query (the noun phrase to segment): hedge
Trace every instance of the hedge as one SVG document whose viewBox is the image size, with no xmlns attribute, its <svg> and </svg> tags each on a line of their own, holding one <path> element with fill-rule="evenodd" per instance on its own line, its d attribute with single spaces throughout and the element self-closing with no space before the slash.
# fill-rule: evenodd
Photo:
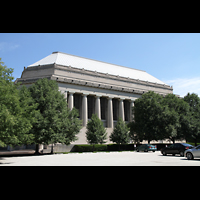
<svg viewBox="0 0 200 200">
<path fill-rule="evenodd" d="M 107 144 L 109 145 L 103 144 L 98 144 L 92 145 L 87 144 L 83 145 L 74 145 L 74 146 L 71 151 L 72 152 L 85 152 L 102 151 L 127 151 L 134 150 L 134 144 L 124 144 L 120 145 L 114 144 Z"/>
<path fill-rule="evenodd" d="M 82 145 L 74 145 L 74 146 L 71 150 L 71 152 L 85 152 L 102 151 L 131 151 L 135 150 L 134 145 L 135 144 L 120 144 L 122 145 L 114 144 L 95 144 L 93 148 L 93 145 L 85 144 Z M 152 145 L 156 145 L 157 146 L 157 150 L 159 150 L 167 145 L 172 145 L 168 143 L 152 143 Z M 142 144 L 136 144 L 136 146 L 140 146 Z"/>
<path fill-rule="evenodd" d="M 101 151 L 106 151 L 107 149 L 107 145 L 102 144 L 101 146 L 101 144 L 97 144 L 93 145 L 86 144 L 84 145 L 74 145 L 74 146 L 71 151 L 72 152 L 86 152 Z"/>
</svg>

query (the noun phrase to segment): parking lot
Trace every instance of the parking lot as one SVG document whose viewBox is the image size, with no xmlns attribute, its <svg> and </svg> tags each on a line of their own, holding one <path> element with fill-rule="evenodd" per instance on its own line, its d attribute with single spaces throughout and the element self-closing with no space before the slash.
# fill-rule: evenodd
<svg viewBox="0 0 200 200">
<path fill-rule="evenodd" d="M 154 152 L 156 153 L 150 152 L 127 152 L 111 152 L 85 153 L 81 153 L 59 154 L 47 155 L 33 156 L 29 156 L 7 157 L 0 157 L 0 166 L 200 166 L 200 160 L 188 160 L 184 157 L 180 157 L 179 155 L 173 156 L 172 155 L 164 156 L 158 151 Z"/>
</svg>

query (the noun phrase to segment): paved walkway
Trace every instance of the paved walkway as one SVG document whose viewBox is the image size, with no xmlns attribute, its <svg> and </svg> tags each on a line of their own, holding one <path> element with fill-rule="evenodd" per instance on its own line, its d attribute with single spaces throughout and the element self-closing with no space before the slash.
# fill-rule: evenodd
<svg viewBox="0 0 200 200">
<path fill-rule="evenodd" d="M 23 149 L 25 150 L 20 150 L 6 151 L 0 151 L 0 156 L 8 156 L 21 155 L 21 154 L 25 155 L 26 154 L 30 154 L 30 155 L 35 153 L 35 150 L 29 149 Z"/>
<path fill-rule="evenodd" d="M 8 157 L 0 157 L 0 166 L 164 166 L 174 166 L 195 165 L 200 166 L 200 160 L 188 160 L 184 157 L 180 157 L 179 155 L 175 156 L 164 156 L 158 151 L 154 153 L 152 152 L 112 152 L 108 153 L 104 152 L 100 153 L 101 152 L 95 153 L 84 153 L 62 154 L 46 155 L 34 156 L 30 156 Z"/>
</svg>

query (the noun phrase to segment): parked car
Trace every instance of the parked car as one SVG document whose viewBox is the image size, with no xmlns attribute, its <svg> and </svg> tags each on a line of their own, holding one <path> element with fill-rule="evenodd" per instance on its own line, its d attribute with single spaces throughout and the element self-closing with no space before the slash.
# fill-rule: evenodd
<svg viewBox="0 0 200 200">
<path fill-rule="evenodd" d="M 186 150 L 184 154 L 185 154 L 185 158 L 186 156 L 188 160 L 191 160 L 195 158 L 200 158 L 200 145 L 197 146 L 191 149 Z"/>
<path fill-rule="evenodd" d="M 168 154 L 173 154 L 171 155 L 180 154 L 180 156 L 184 156 L 184 154 L 185 150 L 189 149 L 193 149 L 191 148 L 195 147 L 191 145 L 186 143 L 177 143 L 173 144 L 167 147 L 161 149 L 161 153 L 165 156 Z"/>
<path fill-rule="evenodd" d="M 151 151 L 155 152 L 157 150 L 156 146 L 148 144 L 143 144 L 138 147 L 136 149 L 137 152 L 141 151 L 145 151 L 146 152 Z"/>
</svg>

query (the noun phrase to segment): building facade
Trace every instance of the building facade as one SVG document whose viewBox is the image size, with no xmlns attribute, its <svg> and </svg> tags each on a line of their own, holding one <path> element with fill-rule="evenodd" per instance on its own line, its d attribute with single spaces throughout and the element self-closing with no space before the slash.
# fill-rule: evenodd
<svg viewBox="0 0 200 200">
<path fill-rule="evenodd" d="M 60 90 L 65 96 L 67 102 L 70 109 L 74 107 L 78 109 L 80 117 L 83 122 L 83 127 L 78 135 L 79 139 L 72 144 L 87 144 L 85 134 L 87 121 L 91 119 L 92 114 L 95 113 L 102 121 L 108 132 L 108 138 L 114 127 L 119 117 L 120 117 L 127 122 L 131 121 L 133 117 L 131 111 L 135 100 L 141 97 L 141 95 L 149 91 L 153 91 L 164 96 L 169 93 L 173 93 L 173 88 L 144 71 L 125 67 L 108 63 L 85 58 L 64 53 L 58 52 L 53 52 L 52 54 L 29 66 L 24 68 L 21 77 L 15 81 L 29 86 L 39 79 L 42 78 L 46 78 L 57 81 Z M 109 138 L 107 142 L 109 143 Z"/>
</svg>

